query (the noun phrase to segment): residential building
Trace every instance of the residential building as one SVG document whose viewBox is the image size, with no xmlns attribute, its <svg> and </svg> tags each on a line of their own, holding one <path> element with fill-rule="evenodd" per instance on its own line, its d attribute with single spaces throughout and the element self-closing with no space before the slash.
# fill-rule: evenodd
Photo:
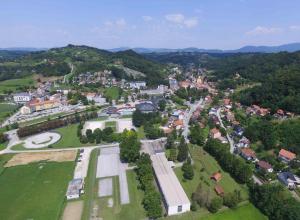
<svg viewBox="0 0 300 220">
<path fill-rule="evenodd" d="M 217 182 L 219 182 L 222 178 L 222 174 L 219 172 L 214 173 L 211 177 L 211 179 L 212 179 Z"/>
<path fill-rule="evenodd" d="M 256 153 L 251 149 L 249 148 L 244 148 L 240 150 L 242 151 L 241 152 L 240 154 L 243 158 L 249 161 L 257 161 Z"/>
<path fill-rule="evenodd" d="M 26 115 L 27 114 L 31 114 L 32 112 L 31 108 L 25 105 L 21 107 L 20 110 L 21 114 Z"/>
<path fill-rule="evenodd" d="M 30 101 L 32 98 L 32 96 L 28 93 L 22 92 L 24 93 L 18 93 L 13 95 L 13 98 L 16 103 L 23 104 Z"/>
<path fill-rule="evenodd" d="M 224 196 L 224 189 L 219 185 L 218 185 L 214 187 L 214 189 L 217 194 L 218 195 L 222 197 Z"/>
<path fill-rule="evenodd" d="M 139 89 L 147 87 L 146 86 L 146 82 L 144 81 L 134 81 L 136 82 L 131 82 L 129 83 L 129 87 L 132 89 Z"/>
<path fill-rule="evenodd" d="M 221 137 L 222 136 L 220 131 L 216 128 L 214 128 L 210 130 L 210 135 L 213 139 L 217 139 Z"/>
<path fill-rule="evenodd" d="M 173 90 L 173 91 L 178 89 L 179 88 L 177 80 L 173 78 L 169 78 L 169 85 L 171 90 Z"/>
<path fill-rule="evenodd" d="M 272 165 L 265 161 L 262 160 L 260 161 L 256 164 L 256 168 L 265 172 L 272 173 L 273 171 Z"/>
<path fill-rule="evenodd" d="M 278 174 L 278 177 L 277 175 L 279 181 L 290 189 L 294 189 L 300 185 L 300 178 L 293 174 L 294 173 L 288 172 L 282 172 Z"/>
<path fill-rule="evenodd" d="M 156 109 L 153 103 L 151 102 L 143 102 L 138 104 L 134 107 L 139 110 L 143 113 L 148 113 L 156 111 Z"/>
<path fill-rule="evenodd" d="M 287 163 L 291 161 L 296 158 L 296 154 L 284 149 L 281 149 L 278 156 L 281 161 L 282 159 L 282 161 Z"/>
</svg>

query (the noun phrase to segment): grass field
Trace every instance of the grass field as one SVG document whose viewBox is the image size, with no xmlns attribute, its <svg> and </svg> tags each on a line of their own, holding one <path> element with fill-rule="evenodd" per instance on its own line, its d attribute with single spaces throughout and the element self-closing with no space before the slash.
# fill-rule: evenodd
<svg viewBox="0 0 300 220">
<path fill-rule="evenodd" d="M 8 104 L 4 103 L 0 103 L 0 122 L 2 121 L 9 116 L 9 114 L 13 112 L 14 110 L 18 108 L 16 105 Z"/>
<path fill-rule="evenodd" d="M 61 138 L 59 141 L 52 145 L 53 148 L 69 148 L 76 147 L 87 146 L 90 144 L 82 144 L 77 136 L 77 128 L 78 124 L 73 124 L 60 128 L 54 130 L 60 134 L 61 134 Z"/>
<path fill-rule="evenodd" d="M 116 121 L 105 121 L 105 127 L 108 128 L 106 127 L 110 127 L 114 130 L 112 131 L 116 131 L 116 127 L 117 123 Z"/>
<path fill-rule="evenodd" d="M 175 168 L 175 172 L 189 198 L 191 198 L 192 193 L 195 191 L 199 183 L 201 182 L 203 187 L 209 191 L 211 198 L 217 196 L 214 190 L 216 183 L 210 179 L 211 176 L 214 172 L 221 171 L 222 177 L 221 181 L 217 184 L 222 186 L 225 192 L 232 192 L 235 190 L 240 190 L 243 200 L 248 200 L 248 195 L 246 187 L 238 184 L 234 180 L 228 173 L 224 172 L 215 159 L 206 152 L 199 146 L 190 146 L 190 152 L 192 156 L 194 163 L 195 175 L 193 180 L 187 181 L 183 181 L 182 172 L 181 168 Z"/>
<path fill-rule="evenodd" d="M 4 155 L 0 155 L 0 176 L 1 174 L 4 170 L 5 169 L 4 166 L 6 162 L 10 160 L 13 156 L 13 154 L 2 154 Z"/>
<path fill-rule="evenodd" d="M 14 92 L 20 87 L 25 86 L 33 86 L 35 85 L 35 81 L 33 80 L 32 76 L 30 76 L 20 79 L 13 79 L 2 81 L 0 83 L 0 93 L 3 93 L 5 91 L 10 90 Z"/>
<path fill-rule="evenodd" d="M 111 88 L 106 88 L 104 92 L 105 97 L 107 97 L 112 100 L 118 100 L 120 95 L 122 94 L 119 94 L 119 88 L 117 87 L 109 87 Z"/>
<path fill-rule="evenodd" d="M 48 220 L 59 219 L 65 199 L 65 195 L 69 179 L 71 180 L 74 167 L 74 162 L 64 162 L 60 163 L 48 162 L 44 163 L 35 163 L 27 165 L 7 168 L 3 171 L 0 177 L 0 183 L 1 187 L 0 194 L 0 204 L 1 210 L 0 215 L 0 219 L 20 220 L 25 219 L 39 219 Z"/>
<path fill-rule="evenodd" d="M 107 207 L 108 197 L 98 199 L 99 209 L 99 213 L 102 218 L 106 220 L 123 220 L 142 219 L 146 219 L 146 214 L 144 209 L 141 203 L 143 198 L 143 192 L 137 188 L 137 183 L 136 176 L 135 172 L 131 170 L 132 171 L 127 171 L 127 177 L 129 190 L 130 200 L 130 204 L 124 205 L 120 205 L 119 184 L 118 177 L 113 177 L 113 185 L 114 189 L 113 194 L 114 207 Z"/>
<path fill-rule="evenodd" d="M 259 210 L 250 203 L 247 203 L 233 210 L 229 209 L 226 209 L 215 214 L 202 213 L 198 212 L 190 212 L 182 215 L 169 217 L 165 219 L 172 220 L 267 220 L 268 218 L 262 214 Z"/>
</svg>

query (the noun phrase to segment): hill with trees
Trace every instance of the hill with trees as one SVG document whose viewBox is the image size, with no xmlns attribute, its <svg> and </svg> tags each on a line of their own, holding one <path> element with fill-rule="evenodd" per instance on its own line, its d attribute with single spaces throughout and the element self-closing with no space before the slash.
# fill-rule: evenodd
<svg viewBox="0 0 300 220">
<path fill-rule="evenodd" d="M 164 65 L 149 60 L 131 50 L 124 51 L 115 53 L 86 46 L 82 46 L 68 45 L 67 47 L 55 48 L 43 51 L 31 52 L 23 52 L 9 51 L 3 52 L 3 59 L 0 59 L 0 80 L 12 79 L 13 78 L 21 78 L 35 73 L 45 76 L 62 76 L 71 72 L 70 64 L 74 65 L 75 74 L 78 74 L 87 72 L 100 71 L 105 69 L 112 70 L 112 74 L 117 78 L 134 78 L 134 77 L 127 75 L 128 69 L 142 73 L 135 78 L 145 80 L 150 84 L 157 84 L 162 82 L 166 75 L 166 69 Z"/>
</svg>

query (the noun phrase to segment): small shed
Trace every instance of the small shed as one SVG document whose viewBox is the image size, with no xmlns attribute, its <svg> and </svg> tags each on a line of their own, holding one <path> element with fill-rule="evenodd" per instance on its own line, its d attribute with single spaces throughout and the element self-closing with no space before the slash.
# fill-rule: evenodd
<svg viewBox="0 0 300 220">
<path fill-rule="evenodd" d="M 224 189 L 219 185 L 217 185 L 217 187 L 216 185 L 214 189 L 217 194 L 218 195 L 222 197 L 224 196 Z"/>
<path fill-rule="evenodd" d="M 217 182 L 219 182 L 222 178 L 222 174 L 219 172 L 214 173 L 211 177 L 211 179 L 212 179 Z"/>
</svg>

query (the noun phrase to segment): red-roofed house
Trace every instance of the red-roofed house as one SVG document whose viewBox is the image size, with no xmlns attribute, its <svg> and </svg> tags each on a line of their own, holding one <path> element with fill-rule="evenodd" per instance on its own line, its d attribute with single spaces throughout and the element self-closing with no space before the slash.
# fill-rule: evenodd
<svg viewBox="0 0 300 220">
<path fill-rule="evenodd" d="M 210 136 L 215 139 L 222 137 L 221 136 L 221 132 L 216 128 L 214 128 L 210 130 Z"/>
<path fill-rule="evenodd" d="M 256 161 L 257 159 L 255 152 L 251 149 L 249 148 L 243 148 L 242 150 L 241 148 L 241 153 L 240 153 L 243 158 L 249 161 L 251 160 Z"/>
<path fill-rule="evenodd" d="M 218 195 L 222 197 L 223 195 L 224 197 L 224 189 L 219 185 L 217 185 L 217 187 L 216 185 L 214 189 L 217 194 Z"/>
<path fill-rule="evenodd" d="M 283 162 L 287 162 L 287 163 L 291 161 L 296 158 L 296 154 L 293 153 L 284 149 L 281 149 L 278 156 L 280 160 L 281 159 Z"/>
<path fill-rule="evenodd" d="M 211 179 L 216 180 L 214 181 L 219 182 L 221 180 L 222 176 L 220 172 L 218 172 L 214 173 L 211 177 Z"/>
<path fill-rule="evenodd" d="M 266 172 L 272 173 L 273 171 L 272 165 L 271 165 L 267 162 L 262 160 L 260 161 L 256 164 L 257 169 L 259 169 Z"/>
</svg>

